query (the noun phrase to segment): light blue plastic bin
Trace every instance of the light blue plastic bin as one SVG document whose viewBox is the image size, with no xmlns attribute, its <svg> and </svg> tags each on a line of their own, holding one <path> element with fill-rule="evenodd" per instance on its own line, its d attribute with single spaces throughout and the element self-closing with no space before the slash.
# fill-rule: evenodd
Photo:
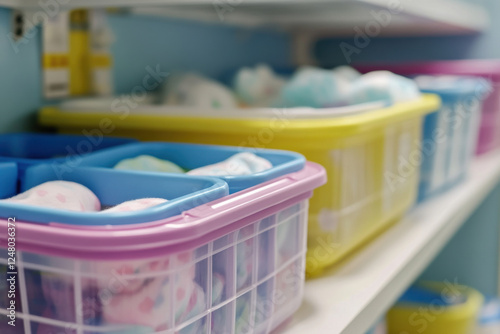
<svg viewBox="0 0 500 334">
<path fill-rule="evenodd" d="M 467 175 L 477 142 L 483 101 L 491 88 L 491 83 L 484 79 L 469 77 L 441 76 L 420 76 L 415 78 L 422 92 L 437 94 L 442 98 L 442 106 L 440 110 L 432 114 L 427 115 L 424 121 L 422 140 L 422 159 L 419 192 L 419 202 L 447 190 L 463 180 Z"/>
<path fill-rule="evenodd" d="M 38 164 L 55 162 L 60 163 L 66 162 L 76 167 L 81 156 L 103 149 L 126 144 L 132 143 L 137 141 L 133 139 L 94 136 L 90 135 L 86 136 L 45 134 L 17 133 L 19 134 L 10 134 L 0 135 L 0 162 L 17 162 L 19 170 L 19 177 L 23 179 L 25 170 L 30 166 Z"/>
<path fill-rule="evenodd" d="M 224 146 L 203 145 L 156 142 L 152 143 L 140 143 L 127 145 L 100 151 L 81 158 L 81 166 L 94 167 L 113 168 L 116 164 L 122 160 L 136 157 L 142 155 L 150 155 L 162 159 L 170 161 L 187 170 L 190 170 L 223 161 L 238 153 L 245 152 L 251 152 L 271 162 L 274 167 L 268 170 L 250 175 L 216 177 L 228 183 L 230 193 L 234 193 L 284 175 L 302 170 L 304 168 L 306 160 L 303 156 L 297 153 L 287 151 L 263 149 L 252 150 L 247 148 L 243 148 Z M 61 173 L 65 173 L 65 166 L 60 166 Z"/>
<path fill-rule="evenodd" d="M 114 206 L 127 201 L 143 198 L 165 198 L 168 202 L 140 211 L 107 213 L 101 212 L 76 212 L 60 210 L 43 207 L 28 206 L 4 201 L 0 201 L 0 218 L 16 217 L 17 220 L 40 223 L 61 223 L 79 225 L 125 225 L 152 222 L 178 215 L 185 211 L 228 195 L 228 187 L 226 183 L 217 178 L 167 174 L 162 175 L 103 169 L 89 168 L 74 168 L 71 173 L 67 173 L 61 178 L 51 164 L 30 167 L 26 170 L 24 179 L 21 183 L 21 191 L 28 190 L 40 184 L 50 181 L 62 180 L 75 182 L 85 186 L 95 193 L 105 207 Z"/>
<path fill-rule="evenodd" d="M 11 197 L 15 195 L 17 190 L 18 168 L 16 163 L 0 163 L 0 199 L 3 199 Z"/>
</svg>

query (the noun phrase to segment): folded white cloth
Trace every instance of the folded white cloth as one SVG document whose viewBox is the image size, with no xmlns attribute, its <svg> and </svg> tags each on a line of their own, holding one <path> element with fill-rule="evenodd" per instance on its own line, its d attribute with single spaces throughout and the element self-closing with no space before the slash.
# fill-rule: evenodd
<svg viewBox="0 0 500 334">
<path fill-rule="evenodd" d="M 169 78 L 164 88 L 164 95 L 162 101 L 163 104 L 211 109 L 233 109 L 237 107 L 237 101 L 233 94 L 228 88 L 213 80 L 189 72 L 188 74 L 174 75 Z"/>
<path fill-rule="evenodd" d="M 147 155 L 142 155 L 137 157 L 123 160 L 117 163 L 114 167 L 114 169 L 127 170 L 133 170 L 153 172 L 180 173 L 184 173 L 183 169 L 175 164 L 167 160 L 159 159 L 155 157 Z"/>
<path fill-rule="evenodd" d="M 418 99 L 421 95 L 420 90 L 416 83 L 411 79 L 400 76 L 388 71 L 376 71 L 363 75 L 354 81 L 350 93 L 351 104 L 356 104 L 372 102 L 384 100 L 393 103 L 403 102 Z"/>
<path fill-rule="evenodd" d="M 249 152 L 245 152 L 234 155 L 228 159 L 219 163 L 202 167 L 190 171 L 186 174 L 193 175 L 220 176 L 243 175 L 248 175 L 257 173 L 272 168 L 272 164 L 267 160 Z"/>
<path fill-rule="evenodd" d="M 281 104 L 280 101 L 281 90 L 286 83 L 285 79 L 275 74 L 269 66 L 261 64 L 253 68 L 249 68 L 245 67 L 239 70 L 235 77 L 234 84 L 234 90 L 241 101 L 250 106 L 263 107 L 273 107 Z"/>
</svg>

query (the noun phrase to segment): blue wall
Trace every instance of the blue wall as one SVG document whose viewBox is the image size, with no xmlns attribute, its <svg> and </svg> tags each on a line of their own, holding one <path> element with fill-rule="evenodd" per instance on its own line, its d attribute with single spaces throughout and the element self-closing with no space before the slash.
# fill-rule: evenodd
<svg viewBox="0 0 500 334">
<path fill-rule="evenodd" d="M 114 76 L 117 93 L 127 93 L 136 85 L 141 83 L 146 73 L 146 67 L 160 65 L 161 71 L 182 70 L 195 70 L 211 76 L 218 76 L 228 70 L 245 65 L 251 65 L 261 62 L 267 62 L 274 66 L 287 66 L 291 65 L 290 42 L 288 35 L 278 33 L 246 30 L 214 25 L 190 23 L 184 21 L 138 16 L 114 15 L 109 18 L 116 40 L 113 50 L 115 58 Z M 40 63 L 41 45 L 39 32 L 25 44 L 18 44 L 19 53 L 15 52 L 7 36 L 10 31 L 10 11 L 0 7 L 0 133 L 32 130 L 35 125 L 36 110 L 44 104 L 41 92 L 41 70 Z"/>
<path fill-rule="evenodd" d="M 35 122 L 35 112 L 42 102 L 41 91 L 40 60 L 40 41 L 38 32 L 25 44 L 16 45 L 18 52 L 16 53 L 12 43 L 9 41 L 10 25 L 11 20 L 10 11 L 0 8 L 0 133 L 5 132 L 12 132 L 24 130 L 30 130 Z"/>
<path fill-rule="evenodd" d="M 496 295 L 498 288 L 499 240 L 500 234 L 500 186 L 497 186 L 488 197 L 468 220 L 456 235 L 433 262 L 422 276 L 423 280 L 452 281 L 457 280 L 460 284 L 464 284 L 475 288 L 487 295 Z"/>
<path fill-rule="evenodd" d="M 362 49 L 360 53 L 352 55 L 352 63 L 367 62 L 384 62 L 414 60 L 422 60 L 443 59 L 441 60 L 472 58 L 500 58 L 500 0 L 477 0 L 472 1 L 483 5 L 491 15 L 491 26 L 485 33 L 477 35 L 449 37 L 387 38 L 380 38 L 372 39 L 368 46 Z M 328 67 L 347 63 L 346 58 L 340 48 L 342 42 L 354 45 L 353 38 L 346 39 L 324 39 L 317 44 L 315 52 L 320 64 Z"/>
<path fill-rule="evenodd" d="M 215 25 L 199 24 L 161 18 L 137 16 L 110 16 L 110 22 L 116 37 L 116 42 L 113 49 L 115 64 L 115 80 L 117 91 L 122 93 L 127 92 L 141 81 L 146 73 L 145 67 L 159 64 L 161 69 L 172 70 L 193 70 L 212 76 L 223 75 L 226 71 L 235 69 L 244 65 L 252 65 L 260 62 L 264 62 L 279 67 L 291 65 L 290 40 L 287 35 L 279 33 L 246 30 Z"/>
</svg>

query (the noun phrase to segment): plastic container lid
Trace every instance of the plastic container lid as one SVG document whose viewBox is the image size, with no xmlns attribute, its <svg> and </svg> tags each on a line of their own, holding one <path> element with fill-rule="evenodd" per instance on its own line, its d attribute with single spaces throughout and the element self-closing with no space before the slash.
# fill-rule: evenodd
<svg viewBox="0 0 500 334">
<path fill-rule="evenodd" d="M 262 158 L 268 160 L 273 166 L 271 169 L 250 175 L 232 176 L 215 176 L 228 184 L 230 193 L 236 192 L 262 183 L 283 175 L 301 170 L 305 165 L 305 158 L 300 154 L 287 151 L 264 149 L 254 149 L 223 146 L 202 145 L 173 143 L 137 143 L 109 149 L 82 157 L 80 166 L 112 168 L 122 160 L 136 157 L 142 155 L 149 155 L 172 162 L 185 169 L 190 170 L 223 161 L 238 153 L 245 152 L 251 152 Z"/>
<path fill-rule="evenodd" d="M 16 194 L 17 188 L 18 168 L 16 163 L 0 163 L 0 199 L 8 198 Z"/>
<path fill-rule="evenodd" d="M 424 284 L 410 287 L 400 298 L 397 303 L 405 305 L 429 305 L 444 306 L 449 307 L 454 306 L 465 303 L 467 300 L 466 296 L 462 294 L 461 296 L 454 295 L 449 298 L 446 294 L 446 292 L 450 293 L 449 289 L 438 289 L 431 284 L 427 285 Z"/>
<path fill-rule="evenodd" d="M 130 110 L 129 115 L 155 115 L 189 117 L 218 118 L 251 119 L 257 119 L 278 117 L 284 117 L 281 111 L 286 110 L 287 113 L 286 117 L 293 119 L 312 119 L 331 118 L 357 115 L 388 107 L 393 104 L 388 101 L 381 100 L 353 105 L 338 107 L 319 108 L 307 107 L 277 108 L 264 107 L 250 108 L 224 109 L 217 110 L 182 106 L 148 105 L 141 105 L 139 109 Z M 59 106 L 59 110 L 69 113 L 91 113 L 100 112 L 105 113 L 110 110 L 97 108 L 98 103 L 92 103 L 96 98 L 81 99 L 67 101 Z"/>
<path fill-rule="evenodd" d="M 137 140 L 121 138 L 98 136 L 92 133 L 83 136 L 71 135 L 37 134 L 21 133 L 16 134 L 10 134 L 0 135 L 0 162 L 17 162 L 19 169 L 20 177 L 23 178 L 25 169 L 30 166 L 43 163 L 60 162 L 68 162 L 73 164 L 78 161 L 79 157 L 91 152 L 107 148 L 130 143 L 137 142 Z"/>
<path fill-rule="evenodd" d="M 441 95 L 476 95 L 480 98 L 484 98 L 488 96 L 492 88 L 491 82 L 483 78 L 448 75 L 420 75 L 413 78 L 422 91 L 428 93 L 435 93 Z"/>
<path fill-rule="evenodd" d="M 326 183 L 326 173 L 323 167 L 317 164 L 308 162 L 305 168 L 298 172 L 288 174 L 255 187 L 188 210 L 177 216 L 163 219 L 148 224 L 103 226 L 79 226 L 53 223 L 46 225 L 26 223 L 18 219 L 16 225 L 16 243 L 21 250 L 51 255 L 91 260 L 104 259 L 134 259 L 166 254 L 195 248 L 279 211 L 311 196 L 312 190 Z M 115 171 L 98 170 L 95 172 L 102 176 L 111 176 L 120 174 Z M 5 247 L 8 235 L 0 233 L 0 246 Z M 0 219 L 0 228 L 6 228 L 7 220 Z M 157 180 L 156 176 L 151 174 L 148 178 Z"/>
<path fill-rule="evenodd" d="M 191 113 L 175 113 L 165 112 L 167 108 L 157 108 L 158 113 L 153 113 L 141 107 L 136 113 L 130 114 L 126 119 L 121 120 L 119 115 L 114 114 L 109 110 L 62 110 L 55 107 L 49 107 L 43 108 L 39 116 L 42 123 L 46 125 L 74 128 L 83 128 L 97 125 L 104 115 L 114 122 L 123 131 L 140 131 L 196 133 L 200 132 L 219 137 L 236 135 L 258 136 L 259 132 L 265 129 L 279 133 L 279 137 L 286 137 L 290 141 L 301 143 L 305 141 L 320 140 L 313 145 L 323 144 L 328 140 L 335 138 L 344 138 L 368 132 L 395 122 L 425 115 L 436 110 L 440 107 L 441 100 L 438 96 L 431 94 L 424 94 L 420 100 L 398 103 L 388 107 L 385 102 L 376 102 L 361 106 L 342 108 L 343 112 L 339 112 L 339 108 L 325 108 L 319 112 L 315 109 L 309 108 L 283 109 L 267 109 L 231 110 L 221 113 L 210 110 L 196 110 Z"/>
<path fill-rule="evenodd" d="M 22 192 L 40 184 L 50 181 L 62 180 L 76 182 L 89 188 L 100 200 L 103 206 L 113 206 L 127 201 L 144 198 L 165 198 L 168 202 L 143 210 L 131 212 L 77 212 L 60 210 L 44 207 L 28 206 L 0 200 L 0 217 L 5 218 L 14 217 L 18 220 L 40 223 L 59 223 L 79 225 L 120 225 L 146 223 L 174 216 L 200 205 L 228 195 L 228 185 L 217 178 L 167 174 L 163 175 L 138 173 L 133 172 L 87 168 L 74 168 L 71 173 L 67 173 L 59 177 L 56 169 L 49 165 L 39 165 L 27 169 L 21 185 Z"/>
<path fill-rule="evenodd" d="M 469 60 L 457 60 L 439 61 L 419 62 L 401 63 L 397 64 L 391 63 L 376 63 L 357 66 L 355 67 L 362 72 L 368 72 L 381 69 L 386 69 L 399 74 L 415 75 L 416 74 L 448 74 L 472 76 L 479 76 L 490 79 L 493 81 L 500 81 L 500 60 L 491 59 L 483 60 L 478 59 L 476 60 L 471 59 Z"/>
</svg>

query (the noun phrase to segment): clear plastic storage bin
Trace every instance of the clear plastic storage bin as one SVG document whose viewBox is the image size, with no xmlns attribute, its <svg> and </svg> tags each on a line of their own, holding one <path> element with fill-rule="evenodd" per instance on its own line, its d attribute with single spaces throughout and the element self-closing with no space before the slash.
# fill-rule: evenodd
<svg viewBox="0 0 500 334">
<path fill-rule="evenodd" d="M 125 119 L 106 110 L 45 108 L 40 115 L 41 124 L 55 126 L 62 132 L 69 133 L 94 128 L 104 116 L 110 118 L 115 126 L 115 135 L 124 135 L 147 141 L 167 141 L 227 145 L 256 148 L 276 148 L 299 152 L 308 160 L 324 165 L 328 175 L 328 184 L 317 189 L 311 203 L 308 239 L 307 271 L 309 275 L 319 275 L 325 267 L 337 262 L 350 252 L 364 244 L 376 235 L 398 220 L 415 201 L 418 188 L 419 165 L 417 159 L 420 153 L 422 119 L 425 114 L 438 110 L 440 103 L 439 97 L 432 95 L 427 95 L 418 100 L 389 106 L 382 102 L 343 108 L 315 109 L 308 108 L 237 110 L 198 110 L 149 106 L 132 111 Z"/>
<path fill-rule="evenodd" d="M 465 178 L 471 163 L 477 143 L 481 112 L 485 96 L 487 96 L 491 88 L 489 81 L 480 78 L 449 76 L 420 76 L 415 78 L 421 90 L 426 93 L 438 94 L 442 100 L 442 108 L 437 112 L 427 115 L 424 121 L 422 144 L 422 162 L 420 179 L 419 200 L 421 201 L 435 194 L 445 191 Z"/>
<path fill-rule="evenodd" d="M 404 75 L 417 75 L 421 74 L 432 75 L 453 75 L 474 76 L 486 79 L 493 83 L 489 96 L 485 100 L 482 111 L 479 135 L 476 151 L 477 154 L 485 153 L 500 146 L 500 60 L 455 60 L 453 61 L 435 61 L 418 63 L 390 64 L 376 64 L 361 66 L 358 68 L 364 72 L 369 72 L 375 70 L 387 70 Z"/>
<path fill-rule="evenodd" d="M 308 201 L 313 189 L 325 183 L 325 171 L 321 166 L 309 162 L 304 169 L 209 203 L 184 211 L 181 215 L 137 225 L 77 226 L 62 221 L 56 224 L 36 224 L 16 221 L 17 239 L 17 295 L 9 300 L 6 285 L 0 286 L 0 313 L 8 314 L 7 306 L 14 300 L 17 313 L 15 332 L 7 333 L 58 333 L 93 334 L 102 333 L 127 334 L 156 333 L 211 334 L 244 333 L 267 334 L 291 317 L 301 303 L 304 285 L 304 271 L 308 209 Z M 0 279 L 5 282 L 8 269 L 7 236 L 3 233 L 0 237 Z M 1 228 L 7 229 L 7 220 L 0 219 Z"/>
</svg>

